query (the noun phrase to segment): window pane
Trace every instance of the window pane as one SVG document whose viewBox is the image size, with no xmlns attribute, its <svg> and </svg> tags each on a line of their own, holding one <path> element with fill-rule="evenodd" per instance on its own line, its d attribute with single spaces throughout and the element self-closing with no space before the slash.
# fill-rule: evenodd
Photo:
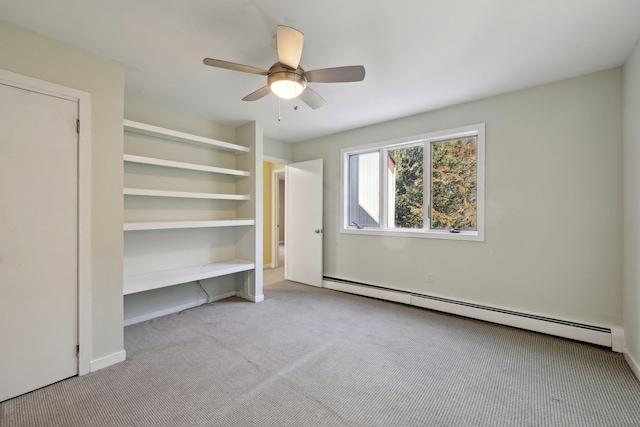
<svg viewBox="0 0 640 427">
<path fill-rule="evenodd" d="M 432 157 L 432 163 L 431 167 L 432 179 L 431 187 L 432 195 L 431 227 L 435 229 L 447 229 L 476 230 L 477 194 L 477 136 L 466 138 L 431 143 Z"/>
<path fill-rule="evenodd" d="M 369 153 L 353 155 L 349 156 L 349 226 L 368 227 L 379 227 L 380 215 L 380 195 L 379 191 L 380 181 L 380 166 L 379 162 L 380 154 L 378 151 Z"/>
<path fill-rule="evenodd" d="M 423 228 L 423 145 L 389 150 L 388 169 L 388 217 L 388 228 Z"/>
</svg>

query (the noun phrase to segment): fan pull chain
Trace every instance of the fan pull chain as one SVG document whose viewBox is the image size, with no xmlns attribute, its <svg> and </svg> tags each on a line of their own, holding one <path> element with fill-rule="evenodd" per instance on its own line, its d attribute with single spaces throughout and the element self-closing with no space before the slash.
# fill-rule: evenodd
<svg viewBox="0 0 640 427">
<path fill-rule="evenodd" d="M 278 120 L 280 123 L 281 119 L 281 101 L 279 97 L 278 98 Z"/>
</svg>

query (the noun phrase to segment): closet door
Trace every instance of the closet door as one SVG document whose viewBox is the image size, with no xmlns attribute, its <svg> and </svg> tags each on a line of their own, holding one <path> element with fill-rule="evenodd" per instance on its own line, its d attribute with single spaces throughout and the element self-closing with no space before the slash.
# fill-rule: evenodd
<svg viewBox="0 0 640 427">
<path fill-rule="evenodd" d="M 0 401 L 5 400 L 77 374 L 78 370 L 77 346 L 78 342 L 78 213 L 78 136 L 76 129 L 78 114 L 78 102 L 0 84 L 0 344 L 1 349 L 0 378 Z"/>
</svg>

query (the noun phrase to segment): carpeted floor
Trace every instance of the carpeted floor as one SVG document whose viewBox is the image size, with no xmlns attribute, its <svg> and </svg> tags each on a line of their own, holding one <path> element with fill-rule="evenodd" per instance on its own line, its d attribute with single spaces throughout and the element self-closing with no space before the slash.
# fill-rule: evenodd
<svg viewBox="0 0 640 427">
<path fill-rule="evenodd" d="M 84 376 L 70 379 L 5 402 L 0 405 L 0 425 L 5 426 L 640 426 L 640 384 L 619 353 L 586 344 L 411 307 L 283 281 L 265 285 L 265 302 L 255 304 L 232 298 L 125 328 L 126 362 Z"/>
</svg>

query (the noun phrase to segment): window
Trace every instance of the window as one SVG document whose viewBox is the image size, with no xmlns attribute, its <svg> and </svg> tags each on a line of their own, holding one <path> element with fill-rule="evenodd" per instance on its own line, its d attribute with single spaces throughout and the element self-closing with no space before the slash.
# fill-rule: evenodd
<svg viewBox="0 0 640 427">
<path fill-rule="evenodd" d="M 477 136 L 441 141 L 431 143 L 431 208 L 430 212 L 431 228 L 476 231 L 477 225 Z"/>
<path fill-rule="evenodd" d="M 484 124 L 470 126 L 393 141 L 342 150 L 343 160 L 344 223 L 341 231 L 349 233 L 381 234 L 467 240 L 484 240 L 483 218 L 484 210 Z"/>
<path fill-rule="evenodd" d="M 423 208 L 424 192 L 423 165 L 424 149 L 421 145 L 386 150 L 389 162 L 388 177 L 389 207 L 388 228 L 408 228 L 423 229 Z"/>
<path fill-rule="evenodd" d="M 349 217 L 351 224 L 357 227 L 375 227 L 379 226 L 380 213 L 379 188 L 379 151 L 368 153 L 349 155 L 349 184 L 350 190 Z"/>
</svg>

